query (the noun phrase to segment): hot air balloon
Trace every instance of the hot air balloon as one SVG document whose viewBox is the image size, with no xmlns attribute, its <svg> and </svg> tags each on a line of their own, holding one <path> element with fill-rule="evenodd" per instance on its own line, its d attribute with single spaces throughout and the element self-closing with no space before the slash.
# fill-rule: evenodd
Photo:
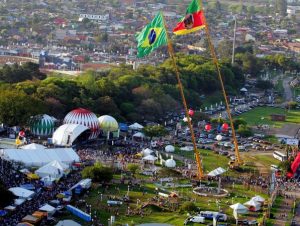
<svg viewBox="0 0 300 226">
<path fill-rule="evenodd" d="M 190 109 L 189 108 L 188 114 L 191 116 L 195 115 L 194 114 L 194 110 Z"/>
<path fill-rule="evenodd" d="M 229 126 L 228 125 L 227 123 L 223 123 L 222 128 L 223 131 L 227 131 Z"/>
<path fill-rule="evenodd" d="M 206 124 L 205 127 L 205 129 L 208 133 L 211 129 L 211 125 L 210 124 Z"/>
<path fill-rule="evenodd" d="M 96 115 L 92 112 L 88 110 L 82 108 L 78 108 L 68 113 L 65 117 L 63 122 L 65 123 L 63 124 L 77 124 L 82 125 L 87 127 L 91 130 L 91 134 L 88 139 L 92 139 L 97 138 L 100 132 L 100 128 L 98 119 Z"/>
</svg>

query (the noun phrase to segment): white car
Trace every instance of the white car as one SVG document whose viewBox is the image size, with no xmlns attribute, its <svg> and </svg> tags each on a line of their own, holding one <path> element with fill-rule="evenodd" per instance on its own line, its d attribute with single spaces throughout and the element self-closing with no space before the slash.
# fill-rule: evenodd
<svg viewBox="0 0 300 226">
<path fill-rule="evenodd" d="M 187 218 L 184 223 L 184 225 L 188 224 L 189 222 L 198 223 L 205 223 L 205 218 L 200 216 L 192 216 L 188 218 Z"/>
</svg>

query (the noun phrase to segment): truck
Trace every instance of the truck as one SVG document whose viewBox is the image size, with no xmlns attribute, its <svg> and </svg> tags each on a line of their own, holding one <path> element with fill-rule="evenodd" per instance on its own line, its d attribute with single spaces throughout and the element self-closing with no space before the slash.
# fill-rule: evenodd
<svg viewBox="0 0 300 226">
<path fill-rule="evenodd" d="M 195 223 L 205 223 L 205 218 L 200 216 L 191 216 L 189 217 L 185 220 L 184 225 L 186 225 L 190 222 Z"/>
</svg>

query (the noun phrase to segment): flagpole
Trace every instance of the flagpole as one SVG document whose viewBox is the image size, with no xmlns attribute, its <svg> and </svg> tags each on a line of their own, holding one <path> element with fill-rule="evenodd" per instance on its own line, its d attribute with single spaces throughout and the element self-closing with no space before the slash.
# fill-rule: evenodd
<svg viewBox="0 0 300 226">
<path fill-rule="evenodd" d="M 208 25 L 206 21 L 206 18 L 203 10 L 205 28 L 206 34 L 207 37 L 210 50 L 218 75 L 218 77 L 220 81 L 222 89 L 222 92 L 225 100 L 226 108 L 226 112 L 227 112 L 230 123 L 230 124 L 232 131 L 232 135 L 234 143 L 235 153 L 235 158 L 236 156 L 235 163 L 238 165 L 242 164 L 242 159 L 241 161 L 240 154 L 238 148 L 238 144 L 232 118 L 229 105 L 227 98 L 227 96 L 224 85 L 221 73 L 220 68 L 216 54 L 211 38 L 209 29 Z M 203 5 L 201 0 L 199 0 L 200 2 L 201 9 L 203 9 Z"/>
<path fill-rule="evenodd" d="M 204 178 L 202 163 L 201 159 L 200 154 L 197 150 L 197 148 L 195 136 L 193 128 L 189 114 L 187 105 L 183 89 L 183 86 L 181 82 L 179 69 L 178 68 L 176 61 L 174 50 L 168 34 L 165 19 L 162 13 L 160 12 L 163 19 L 163 21 L 164 27 L 166 31 L 166 35 L 168 46 L 168 51 L 170 56 L 172 60 L 175 71 L 178 84 L 181 96 L 184 107 L 185 113 L 187 120 L 189 129 L 190 129 L 194 152 L 197 164 L 198 172 L 198 179 L 200 180 Z"/>
</svg>

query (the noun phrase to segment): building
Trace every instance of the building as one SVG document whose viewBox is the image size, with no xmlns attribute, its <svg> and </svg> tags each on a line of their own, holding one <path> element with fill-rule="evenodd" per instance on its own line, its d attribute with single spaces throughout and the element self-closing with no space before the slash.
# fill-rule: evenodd
<svg viewBox="0 0 300 226">
<path fill-rule="evenodd" d="M 82 19 L 88 18 L 86 19 L 100 21 L 105 21 L 109 19 L 109 14 L 101 15 L 85 14 L 80 14 L 79 16 L 79 20 L 80 22 L 84 20 Z"/>
</svg>

